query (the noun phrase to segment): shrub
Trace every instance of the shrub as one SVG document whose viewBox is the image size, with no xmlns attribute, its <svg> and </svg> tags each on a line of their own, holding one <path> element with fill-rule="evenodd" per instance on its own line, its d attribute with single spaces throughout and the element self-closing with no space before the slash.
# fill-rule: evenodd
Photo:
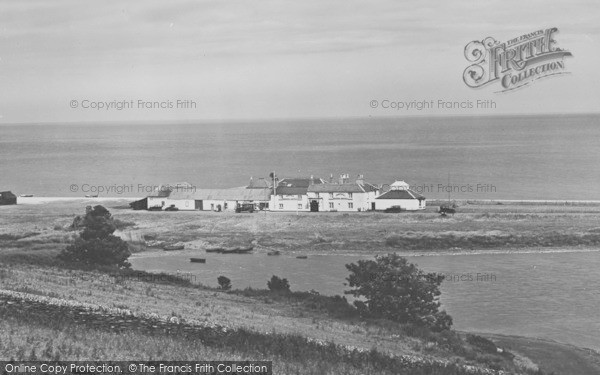
<svg viewBox="0 0 600 375">
<path fill-rule="evenodd" d="M 384 318 L 401 323 L 412 323 L 426 326 L 435 331 L 440 331 L 451 328 L 452 318 L 444 311 L 439 311 L 440 304 L 439 297 L 441 293 L 439 287 L 445 276 L 435 273 L 426 273 L 396 254 L 389 254 L 385 256 L 378 256 L 373 260 L 361 260 L 356 264 L 347 264 L 346 267 L 351 273 L 347 280 L 354 289 L 344 292 L 357 297 L 362 297 L 367 300 L 354 302 L 357 309 L 364 315 L 377 318 Z"/>
<path fill-rule="evenodd" d="M 72 227 L 78 229 L 83 229 L 73 243 L 63 250 L 59 255 L 59 259 L 69 263 L 75 263 L 90 266 L 111 266 L 119 268 L 130 268 L 130 263 L 126 261 L 131 254 L 127 243 L 120 238 L 111 234 L 117 229 L 110 213 L 107 209 L 101 206 L 96 206 L 92 209 L 89 205 L 86 209 L 86 214 L 83 218 L 77 217 L 74 221 Z"/>
<path fill-rule="evenodd" d="M 273 292 L 290 292 L 290 286 L 288 280 L 284 278 L 282 279 L 277 276 L 273 275 L 270 281 L 266 282 L 269 289 Z"/>
<path fill-rule="evenodd" d="M 228 278 L 224 276 L 219 276 L 217 279 L 219 286 L 220 289 L 225 290 L 230 290 L 232 286 L 231 284 L 231 280 Z"/>
<path fill-rule="evenodd" d="M 497 347 L 494 342 L 484 337 L 476 335 L 468 334 L 465 340 L 470 344 L 483 352 L 488 353 L 497 353 Z"/>
</svg>

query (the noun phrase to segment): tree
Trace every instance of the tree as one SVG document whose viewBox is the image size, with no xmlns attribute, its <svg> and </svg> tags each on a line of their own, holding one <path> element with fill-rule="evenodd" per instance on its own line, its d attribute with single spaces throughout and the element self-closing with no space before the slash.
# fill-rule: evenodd
<svg viewBox="0 0 600 375">
<path fill-rule="evenodd" d="M 114 221 L 109 211 L 102 206 L 99 205 L 92 208 L 88 206 L 86 209 L 86 215 L 82 218 L 79 217 L 74 220 L 73 227 L 77 229 L 83 228 L 76 240 L 61 252 L 59 258 L 70 263 L 76 263 L 94 266 L 114 266 L 120 268 L 130 268 L 130 263 L 126 261 L 131 254 L 127 243 L 120 238 L 113 235 L 116 228 Z"/>
<path fill-rule="evenodd" d="M 278 276 L 273 275 L 270 281 L 267 282 L 267 285 L 270 290 L 274 292 L 290 292 L 290 285 L 287 279 L 283 278 L 283 279 L 278 277 Z"/>
<path fill-rule="evenodd" d="M 425 273 L 416 266 L 397 254 L 379 255 L 373 260 L 361 260 L 356 263 L 347 264 L 346 268 L 351 272 L 347 280 L 352 290 L 345 291 L 345 294 L 350 294 L 356 297 L 363 297 L 364 301 L 355 301 L 355 305 L 363 315 L 379 318 L 385 318 L 402 323 L 413 323 L 427 326 L 438 331 L 449 329 L 452 324 L 452 318 L 444 311 L 439 311 L 440 304 L 439 300 L 440 292 L 439 287 L 444 279 L 443 275 L 435 273 Z"/>
<path fill-rule="evenodd" d="M 220 289 L 225 290 L 230 290 L 232 286 L 231 284 L 231 280 L 228 278 L 224 276 L 219 276 L 217 279 Z"/>
</svg>

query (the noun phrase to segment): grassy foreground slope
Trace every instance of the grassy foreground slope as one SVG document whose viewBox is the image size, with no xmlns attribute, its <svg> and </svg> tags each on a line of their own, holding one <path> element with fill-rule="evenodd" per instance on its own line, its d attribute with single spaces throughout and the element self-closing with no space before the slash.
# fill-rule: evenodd
<svg viewBox="0 0 600 375">
<path fill-rule="evenodd" d="M 226 359 L 273 359 L 282 373 L 346 374 L 387 373 L 386 365 L 392 358 L 429 364 L 444 364 L 446 372 L 423 372 L 443 374 L 460 374 L 462 370 L 452 367 L 456 363 L 482 368 L 490 366 L 508 368 L 517 373 L 535 373 L 538 368 L 554 370 L 552 359 L 561 355 L 573 357 L 583 353 L 577 349 L 557 344 L 552 353 L 538 350 L 536 345 L 529 345 L 529 352 L 514 345 L 519 339 L 504 338 L 498 345 L 509 349 L 516 357 L 510 360 L 480 352 L 474 347 L 409 327 L 386 322 L 367 322 L 354 319 L 334 318 L 325 311 L 313 308 L 291 298 L 282 298 L 264 293 L 224 292 L 194 287 L 129 280 L 122 281 L 100 272 L 63 269 L 33 265 L 11 264 L 0 269 L 0 289 L 3 293 L 22 293 L 34 299 L 48 299 L 66 305 L 98 306 L 103 310 L 126 310 L 137 316 L 148 316 L 180 322 L 194 322 L 203 326 L 220 327 L 232 332 L 243 332 L 236 339 L 208 345 L 180 334 L 165 335 L 164 329 L 150 330 L 124 329 L 117 324 L 83 324 L 79 321 L 53 318 L 42 309 L 20 310 L 0 309 L 0 326 L 4 325 L 0 355 L 6 359 L 52 358 L 147 359 L 191 359 L 195 353 L 206 354 L 205 358 Z M 593 374 L 599 369 L 588 362 L 569 363 L 564 373 Z M 334 347 L 332 357 L 319 358 L 311 350 L 321 353 L 322 349 L 311 349 L 311 343 L 320 343 L 326 348 Z M 278 351 L 289 344 L 277 344 L 275 352 L 268 349 L 273 336 L 282 337 L 285 343 L 291 340 L 293 350 Z M 372 363 L 349 353 L 374 353 Z M 115 339 L 113 328 L 121 332 L 120 339 Z M 255 337 L 249 340 L 238 338 Z"/>
</svg>

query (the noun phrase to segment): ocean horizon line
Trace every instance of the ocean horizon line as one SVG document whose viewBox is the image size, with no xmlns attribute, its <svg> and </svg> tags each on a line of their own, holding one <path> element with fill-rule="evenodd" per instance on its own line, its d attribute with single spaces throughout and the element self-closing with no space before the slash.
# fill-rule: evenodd
<svg viewBox="0 0 600 375">
<path fill-rule="evenodd" d="M 538 118 L 562 116 L 567 117 L 579 116 L 583 117 L 588 116 L 600 116 L 600 111 L 596 112 L 555 112 L 533 113 L 512 113 L 490 114 L 424 114 L 365 116 L 339 116 L 305 117 L 249 118 L 235 118 L 227 119 L 217 118 L 195 119 L 154 119 L 132 120 L 95 120 L 73 121 L 48 121 L 4 122 L 0 120 L 0 126 L 38 126 L 49 125 L 82 126 L 100 125 L 104 126 L 131 125 L 207 125 L 268 123 L 287 122 L 300 122 L 329 121 L 334 122 L 348 120 L 392 120 L 417 119 L 464 118 Z"/>
</svg>

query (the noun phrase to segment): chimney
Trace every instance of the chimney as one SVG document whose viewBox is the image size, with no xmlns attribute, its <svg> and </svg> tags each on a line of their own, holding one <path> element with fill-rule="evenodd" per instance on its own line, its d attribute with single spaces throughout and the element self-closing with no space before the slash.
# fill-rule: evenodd
<svg viewBox="0 0 600 375">
<path fill-rule="evenodd" d="M 364 184 L 364 178 L 362 174 L 359 174 L 357 177 L 356 182 L 357 184 L 362 185 Z"/>
<path fill-rule="evenodd" d="M 310 177 L 309 184 L 310 186 L 314 185 L 314 177 L 312 174 Z"/>
<path fill-rule="evenodd" d="M 349 175 L 347 174 L 341 174 L 339 180 L 339 184 L 344 184 L 349 182 Z"/>
</svg>

